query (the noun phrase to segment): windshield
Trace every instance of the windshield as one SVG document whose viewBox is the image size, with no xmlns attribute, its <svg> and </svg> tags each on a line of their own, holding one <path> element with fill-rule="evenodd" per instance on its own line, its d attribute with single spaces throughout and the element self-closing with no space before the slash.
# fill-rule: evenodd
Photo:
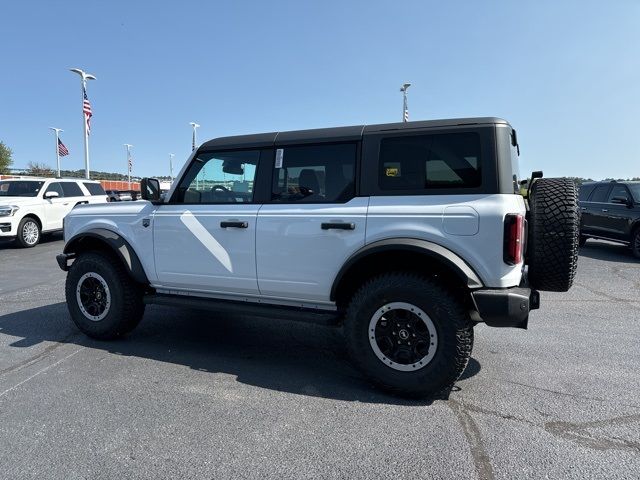
<svg viewBox="0 0 640 480">
<path fill-rule="evenodd" d="M 44 182 L 42 181 L 2 181 L 0 184 L 0 196 L 36 197 L 37 196 Z"/>
<path fill-rule="evenodd" d="M 638 184 L 627 184 L 636 202 L 640 202 L 640 183 L 636 183 Z"/>
</svg>

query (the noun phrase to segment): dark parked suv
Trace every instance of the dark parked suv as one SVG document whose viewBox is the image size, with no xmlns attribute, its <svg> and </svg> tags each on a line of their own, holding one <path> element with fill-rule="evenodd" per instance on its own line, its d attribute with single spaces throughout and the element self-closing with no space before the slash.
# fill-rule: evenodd
<svg viewBox="0 0 640 480">
<path fill-rule="evenodd" d="M 610 181 L 612 182 L 600 182 L 586 183 L 581 186 L 579 194 L 579 202 L 581 213 L 580 245 L 583 246 L 588 238 L 599 238 L 613 241 L 629 245 L 636 257 L 640 259 L 640 182 L 631 181 L 623 182 Z"/>
</svg>

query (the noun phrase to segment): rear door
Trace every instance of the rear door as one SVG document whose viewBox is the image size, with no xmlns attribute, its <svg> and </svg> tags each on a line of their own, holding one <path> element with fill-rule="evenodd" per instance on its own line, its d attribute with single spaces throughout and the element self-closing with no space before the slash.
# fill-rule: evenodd
<svg viewBox="0 0 640 480">
<path fill-rule="evenodd" d="M 583 233 L 599 236 L 607 236 L 607 231 L 605 227 L 606 223 L 604 217 L 608 212 L 608 204 L 607 202 L 611 186 L 610 184 L 599 184 L 594 188 L 586 202 L 584 202 L 582 210 Z"/>
<path fill-rule="evenodd" d="M 303 303 L 330 305 L 329 299 L 332 283 L 345 261 L 356 251 L 364 245 L 368 198 L 356 197 L 356 163 L 359 147 L 358 142 L 349 142 L 299 145 L 293 144 L 276 144 L 275 160 L 272 164 L 272 185 L 271 198 L 259 211 L 256 241 L 258 282 L 260 291 L 263 296 Z"/>
<path fill-rule="evenodd" d="M 160 205 L 157 209 L 153 219 L 154 254 L 157 277 L 161 286 L 173 290 L 228 295 L 254 295 L 258 293 L 255 249 L 256 219 L 260 204 L 256 201 L 254 188 L 258 163 L 261 155 L 267 155 L 271 150 L 246 150 L 220 151 L 199 153 L 180 182 L 169 203 Z"/>
</svg>

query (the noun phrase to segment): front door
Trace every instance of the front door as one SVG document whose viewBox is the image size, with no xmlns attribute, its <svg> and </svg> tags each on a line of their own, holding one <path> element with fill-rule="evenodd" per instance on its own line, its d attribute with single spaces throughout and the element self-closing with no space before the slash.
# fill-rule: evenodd
<svg viewBox="0 0 640 480">
<path fill-rule="evenodd" d="M 71 199 L 67 198 L 66 199 L 60 182 L 54 182 L 49 185 L 44 193 L 43 198 L 45 217 L 43 229 L 47 231 L 62 229 L 63 223 L 63 219 L 72 208 L 69 204 Z M 56 192 L 59 196 L 47 198 L 47 192 Z"/>
<path fill-rule="evenodd" d="M 159 206 L 153 218 L 154 252 L 155 263 L 159 286 L 178 291 L 248 295 L 257 294 L 255 251 L 255 234 L 257 213 L 260 205 L 254 202 L 254 181 L 260 150 L 235 150 L 237 151 L 199 153 L 177 187 L 169 203 Z"/>
<path fill-rule="evenodd" d="M 271 201 L 262 206 L 258 215 L 258 225 L 256 242 L 258 283 L 263 296 L 299 304 L 330 304 L 330 293 L 333 282 L 343 264 L 355 252 L 364 245 L 368 198 L 355 197 L 355 187 L 356 143 L 292 146 L 277 146 L 273 175 Z"/>
</svg>

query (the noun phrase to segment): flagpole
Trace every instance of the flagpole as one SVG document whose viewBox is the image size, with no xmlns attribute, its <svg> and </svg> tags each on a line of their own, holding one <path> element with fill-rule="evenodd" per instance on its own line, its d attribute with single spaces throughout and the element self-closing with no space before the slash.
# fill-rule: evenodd
<svg viewBox="0 0 640 480">
<path fill-rule="evenodd" d="M 170 174 L 170 178 L 171 184 L 173 181 L 173 158 L 175 155 L 171 153 L 169 155 L 169 162 Z"/>
<path fill-rule="evenodd" d="M 408 89 L 411 85 L 411 83 L 404 83 L 400 90 L 403 94 L 403 112 L 402 121 L 404 122 L 408 122 L 409 118 L 408 112 L 407 95 L 407 91 Z"/>
<path fill-rule="evenodd" d="M 90 179 L 89 151 L 88 128 L 87 120 L 86 116 L 84 112 L 84 98 L 86 90 L 86 86 L 87 80 L 95 80 L 96 78 L 94 75 L 88 74 L 82 70 L 77 68 L 74 68 L 69 70 L 80 75 L 81 79 L 81 97 L 84 140 L 85 173 L 85 178 Z"/>
<path fill-rule="evenodd" d="M 59 132 L 63 131 L 62 129 L 51 127 L 49 127 L 49 129 L 54 131 L 55 133 L 55 146 L 56 156 L 57 174 L 57 178 L 61 177 L 60 159 L 59 152 Z"/>
</svg>

